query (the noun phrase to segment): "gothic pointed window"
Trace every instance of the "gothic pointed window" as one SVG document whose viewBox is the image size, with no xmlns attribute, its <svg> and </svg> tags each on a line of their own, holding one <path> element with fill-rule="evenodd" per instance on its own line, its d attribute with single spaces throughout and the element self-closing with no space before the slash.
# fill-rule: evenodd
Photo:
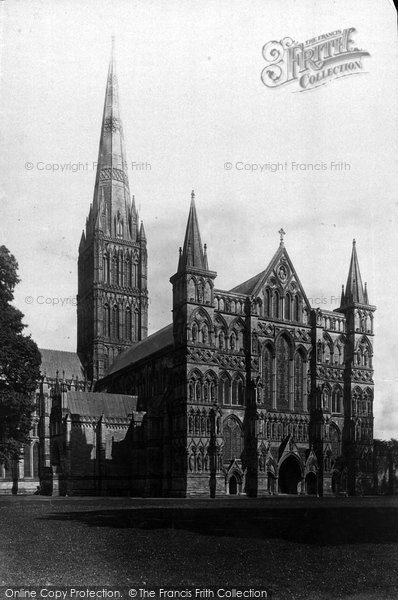
<svg viewBox="0 0 398 600">
<path fill-rule="evenodd" d="M 332 397 L 332 412 L 335 413 L 340 414 L 342 411 L 342 392 L 340 388 L 336 388 L 333 390 Z"/>
<path fill-rule="evenodd" d="M 297 322 L 301 322 L 301 300 L 298 294 L 296 294 L 294 301 L 294 320 Z"/>
<path fill-rule="evenodd" d="M 230 336 L 230 348 L 231 350 L 235 350 L 236 348 L 236 336 L 235 332 L 232 332 Z"/>
<path fill-rule="evenodd" d="M 110 309 L 108 304 L 104 304 L 103 315 L 103 333 L 105 337 L 110 337 Z"/>
<path fill-rule="evenodd" d="M 328 342 L 325 342 L 324 351 L 324 362 L 328 364 L 330 364 L 331 360 L 331 350 Z"/>
<path fill-rule="evenodd" d="M 367 406 L 366 411 L 368 415 L 372 415 L 372 402 L 373 396 L 372 391 L 368 388 L 364 393 L 365 400 L 366 398 Z"/>
<path fill-rule="evenodd" d="M 371 363 L 369 347 L 365 342 L 360 348 L 361 358 L 361 365 L 365 367 L 371 367 Z"/>
<path fill-rule="evenodd" d="M 221 404 L 228 405 L 231 403 L 230 396 L 230 381 L 227 375 L 223 374 L 221 377 L 219 384 L 219 403 Z"/>
<path fill-rule="evenodd" d="M 119 211 L 117 215 L 116 228 L 116 233 L 118 237 L 123 237 L 124 224 L 120 213 Z"/>
<path fill-rule="evenodd" d="M 139 310 L 135 308 L 133 315 L 134 315 L 133 332 L 133 340 L 135 341 L 139 341 L 140 339 L 140 327 Z"/>
<path fill-rule="evenodd" d="M 325 411 L 330 411 L 330 393 L 329 389 L 325 387 L 322 392 L 322 409 Z"/>
<path fill-rule="evenodd" d="M 271 351 L 268 347 L 264 347 L 262 351 L 262 364 L 261 362 L 262 369 L 263 397 L 264 403 L 267 409 L 272 409 L 273 385 L 272 370 L 273 363 L 273 359 Z"/>
<path fill-rule="evenodd" d="M 109 283 L 109 257 L 107 253 L 106 252 L 103 256 L 103 280 L 105 283 Z"/>
<path fill-rule="evenodd" d="M 112 315 L 112 337 L 116 339 L 120 338 L 119 337 L 119 309 L 117 305 L 116 304 L 113 308 Z"/>
<path fill-rule="evenodd" d="M 240 379 L 239 378 L 238 385 L 238 403 L 239 405 L 243 405 L 245 404 L 244 395 L 244 388 L 243 381 Z"/>
<path fill-rule="evenodd" d="M 113 285 L 117 285 L 118 281 L 118 263 L 117 258 L 115 255 L 112 260 L 112 283 Z"/>
<path fill-rule="evenodd" d="M 269 289 L 268 288 L 265 290 L 264 299 L 264 316 L 271 316 L 271 294 Z"/>
<path fill-rule="evenodd" d="M 133 340 L 132 339 L 132 318 L 131 311 L 130 307 L 127 307 L 126 311 L 125 320 L 125 338 L 129 341 Z"/>
<path fill-rule="evenodd" d="M 201 303 L 203 302 L 204 294 L 204 286 L 202 281 L 200 281 L 197 286 L 197 300 L 200 304 Z"/>
<path fill-rule="evenodd" d="M 118 284 L 121 286 L 123 286 L 123 263 L 124 263 L 122 255 L 120 255 L 118 259 Z"/>
<path fill-rule="evenodd" d="M 209 340 L 209 338 L 208 327 L 206 323 L 204 323 L 201 330 L 201 339 L 202 343 L 207 344 Z"/>
<path fill-rule="evenodd" d="M 194 279 L 191 278 L 189 281 L 188 286 L 188 299 L 190 302 L 194 302 L 196 299 L 196 287 Z"/>
<path fill-rule="evenodd" d="M 210 304 L 211 302 L 211 287 L 209 282 L 207 281 L 206 280 L 204 291 L 204 301 L 206 304 Z"/>
<path fill-rule="evenodd" d="M 285 320 L 290 320 L 291 318 L 291 297 L 289 293 L 287 293 L 285 297 Z"/>
<path fill-rule="evenodd" d="M 224 440 L 223 455 L 224 461 L 230 461 L 236 459 L 240 459 L 243 449 L 243 443 L 242 430 L 239 424 L 236 419 L 232 418 L 228 418 L 225 422 L 222 429 Z"/>
<path fill-rule="evenodd" d="M 109 367 L 109 357 L 106 350 L 103 356 L 104 372 L 106 373 Z"/>
<path fill-rule="evenodd" d="M 244 344 L 243 331 L 242 329 L 239 329 L 237 333 L 237 338 L 236 349 L 239 350 L 243 349 Z"/>
<path fill-rule="evenodd" d="M 132 286 L 132 262 L 130 257 L 129 257 L 126 262 L 126 274 L 125 276 L 126 286 L 131 288 Z"/>
<path fill-rule="evenodd" d="M 290 355 L 288 342 L 284 336 L 278 338 L 276 346 L 276 382 L 277 406 L 279 410 L 288 410 L 289 406 L 289 367 Z"/>
<path fill-rule="evenodd" d="M 195 342 L 197 341 L 198 337 L 198 327 L 196 323 L 193 323 L 191 333 L 192 331 L 192 341 Z"/>
<path fill-rule="evenodd" d="M 132 267 L 132 286 L 134 287 L 138 287 L 138 266 L 137 262 L 133 262 Z"/>
<path fill-rule="evenodd" d="M 218 337 L 219 343 L 219 349 L 222 350 L 224 349 L 224 345 L 225 335 L 222 329 L 219 333 Z"/>
<path fill-rule="evenodd" d="M 303 411 L 304 399 L 304 375 L 305 363 L 302 354 L 299 350 L 295 355 L 294 366 L 295 370 L 294 387 L 295 391 L 294 392 L 295 410 L 299 411 Z"/>
<path fill-rule="evenodd" d="M 200 403 L 202 398 L 202 385 L 199 379 L 195 383 L 195 390 L 196 402 Z"/>
<path fill-rule="evenodd" d="M 235 379 L 232 383 L 232 405 L 238 405 L 238 381 Z"/>
<path fill-rule="evenodd" d="M 209 382 L 207 381 L 205 381 L 203 385 L 203 399 L 205 403 L 209 402 Z"/>
<path fill-rule="evenodd" d="M 272 301 L 273 306 L 272 307 L 272 313 L 274 318 L 279 318 L 280 314 L 280 299 L 279 294 L 277 290 L 275 290 L 273 294 Z"/>
<path fill-rule="evenodd" d="M 334 346 L 333 355 L 333 364 L 336 365 L 341 365 L 342 363 L 342 349 L 340 344 L 338 343 L 337 342 Z"/>
<path fill-rule="evenodd" d="M 232 404 L 235 405 L 243 405 L 244 403 L 244 398 L 243 383 L 241 379 L 237 378 L 233 380 L 232 385 Z"/>
</svg>

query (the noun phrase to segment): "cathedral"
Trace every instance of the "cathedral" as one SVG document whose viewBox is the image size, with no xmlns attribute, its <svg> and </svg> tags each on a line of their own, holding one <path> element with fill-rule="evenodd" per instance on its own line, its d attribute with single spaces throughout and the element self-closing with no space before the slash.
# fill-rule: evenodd
<svg viewBox="0 0 398 600">
<path fill-rule="evenodd" d="M 0 490 L 19 481 L 19 490 L 53 494 L 94 494 L 186 497 L 193 496 L 292 494 L 328 495 L 369 493 L 373 488 L 373 322 L 375 307 L 369 303 L 367 288 L 362 282 L 355 241 L 339 308 L 332 311 L 312 308 L 285 245 L 282 228 L 278 248 L 265 270 L 229 290 L 220 290 L 203 245 L 193 191 L 183 243 L 176 258 L 176 271 L 170 278 L 172 290 L 172 323 L 148 336 L 147 241 L 129 186 L 115 67 L 112 55 L 108 73 L 94 195 L 78 249 L 77 354 L 53 350 L 42 350 L 42 377 L 38 385 L 33 442 L 12 473 L 0 472 Z"/>
</svg>

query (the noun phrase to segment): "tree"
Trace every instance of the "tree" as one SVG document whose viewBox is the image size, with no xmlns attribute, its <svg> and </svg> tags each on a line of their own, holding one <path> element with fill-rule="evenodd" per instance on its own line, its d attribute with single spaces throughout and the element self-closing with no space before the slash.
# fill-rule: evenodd
<svg viewBox="0 0 398 600">
<path fill-rule="evenodd" d="M 31 417 L 34 406 L 34 392 L 36 388 L 40 372 L 41 357 L 37 346 L 30 336 L 23 335 L 23 329 L 27 326 L 22 323 L 23 314 L 11 304 L 14 297 L 14 289 L 19 280 L 17 272 L 18 266 L 16 259 L 5 246 L 0 246 L 0 253 L 0 463 L 9 466 L 11 460 L 19 458 L 23 444 L 29 443 L 29 434 L 31 426 Z"/>
</svg>

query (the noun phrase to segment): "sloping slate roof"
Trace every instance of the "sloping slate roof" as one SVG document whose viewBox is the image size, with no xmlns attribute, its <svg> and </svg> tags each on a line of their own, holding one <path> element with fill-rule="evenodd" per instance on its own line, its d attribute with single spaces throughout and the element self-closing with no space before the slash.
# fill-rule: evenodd
<svg viewBox="0 0 398 600">
<path fill-rule="evenodd" d="M 242 283 L 230 290 L 232 292 L 250 295 L 253 291 L 261 279 L 262 279 L 266 272 L 265 270 L 246 281 Z"/>
<path fill-rule="evenodd" d="M 84 371 L 77 353 L 47 349 L 39 349 L 42 358 L 41 367 L 41 372 L 49 378 L 56 378 L 58 370 L 58 377 L 61 378 L 70 379 L 78 377 L 79 380 L 84 380 Z"/>
<path fill-rule="evenodd" d="M 168 325 L 135 345 L 121 353 L 114 361 L 106 375 L 107 376 L 114 373 L 151 355 L 169 346 L 173 345 L 173 324 Z"/>
<path fill-rule="evenodd" d="M 88 392 L 83 392 L 69 391 L 66 395 L 64 408 L 68 409 L 71 414 L 99 417 L 103 414 L 105 417 L 116 418 L 128 418 L 136 408 L 137 402 L 137 398 L 129 395 Z"/>
</svg>

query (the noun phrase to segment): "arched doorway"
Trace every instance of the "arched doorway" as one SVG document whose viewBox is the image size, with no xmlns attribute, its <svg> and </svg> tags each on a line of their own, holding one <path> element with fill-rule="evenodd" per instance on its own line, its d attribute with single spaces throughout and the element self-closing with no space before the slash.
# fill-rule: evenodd
<svg viewBox="0 0 398 600">
<path fill-rule="evenodd" d="M 305 481 L 306 487 L 306 493 L 309 495 L 316 495 L 317 493 L 317 477 L 315 473 L 311 472 L 306 475 Z"/>
<path fill-rule="evenodd" d="M 238 492 L 238 485 L 237 478 L 234 476 L 236 475 L 232 475 L 229 480 L 228 488 L 229 490 L 229 495 L 236 495 Z"/>
<path fill-rule="evenodd" d="M 279 469 L 279 489 L 280 493 L 291 494 L 298 494 L 297 487 L 302 478 L 300 466 L 298 459 L 295 456 L 291 455 L 284 460 Z"/>
</svg>

